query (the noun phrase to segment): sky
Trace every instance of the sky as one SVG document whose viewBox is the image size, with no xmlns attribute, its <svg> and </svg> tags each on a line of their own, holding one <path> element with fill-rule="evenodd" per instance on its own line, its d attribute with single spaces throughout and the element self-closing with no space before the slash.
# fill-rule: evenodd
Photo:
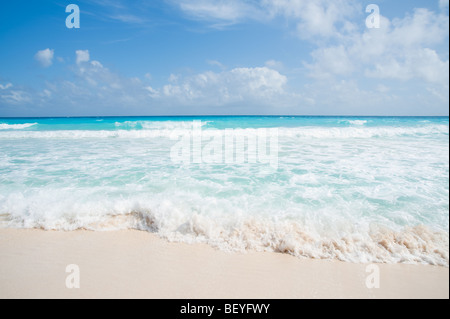
<svg viewBox="0 0 450 319">
<path fill-rule="evenodd" d="M 0 117 L 95 116 L 192 115 L 326 115 L 449 116 L 449 0 L 145 0 L 23 0 L 0 2 Z M 66 6 L 76 3 L 80 10 L 80 28 L 68 28 Z M 365 12 L 369 4 L 376 4 L 380 10 L 379 28 L 365 22 L 373 12 Z"/>
</svg>

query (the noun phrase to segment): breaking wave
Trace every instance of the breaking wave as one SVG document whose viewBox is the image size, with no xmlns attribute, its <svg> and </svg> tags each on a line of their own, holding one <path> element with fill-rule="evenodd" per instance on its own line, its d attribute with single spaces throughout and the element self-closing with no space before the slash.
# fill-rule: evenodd
<svg viewBox="0 0 450 319">
<path fill-rule="evenodd" d="M 19 130 L 29 128 L 38 124 L 39 123 L 34 123 L 16 124 L 6 124 L 0 123 L 0 130 Z"/>
<path fill-rule="evenodd" d="M 420 127 L 333 127 L 329 128 L 323 127 L 319 128 L 315 127 L 291 128 L 277 128 L 277 134 L 281 137 L 311 138 L 316 139 L 340 139 L 363 138 L 368 139 L 372 138 L 395 137 L 408 137 L 434 135 L 449 135 L 449 127 L 445 125 L 431 125 Z M 50 131 L 5 131 L 0 134 L 0 139 L 4 138 L 11 139 L 27 139 L 31 138 L 46 139 L 73 139 L 96 138 L 113 138 L 136 139 L 179 136 L 192 133 L 192 123 L 177 123 L 173 128 L 161 129 L 159 125 L 155 125 L 155 129 L 146 128 L 146 129 L 127 130 L 123 129 L 115 130 L 104 130 L 100 131 L 90 130 L 72 130 Z M 261 128 L 255 129 L 249 128 L 245 129 L 237 128 L 232 130 L 236 134 L 257 134 L 262 131 L 266 132 L 267 128 Z M 203 129 L 202 132 L 205 136 L 211 136 L 223 134 L 225 130 L 209 129 Z M 148 125 L 136 123 L 132 124 L 121 123 L 120 127 L 134 125 Z M 15 127 L 18 129 L 29 127 L 35 124 L 26 124 Z M 3 129 L 11 129 L 9 126 Z M 188 128 L 179 128 L 185 126 Z"/>
<path fill-rule="evenodd" d="M 287 253 L 294 256 L 318 259 L 332 259 L 349 262 L 360 263 L 415 263 L 436 265 L 449 267 L 449 242 L 448 233 L 421 225 L 396 229 L 374 223 L 358 223 L 350 225 L 338 220 L 324 228 L 310 223 L 289 220 L 279 221 L 273 218 L 246 217 L 241 214 L 225 215 L 219 212 L 209 212 L 207 216 L 198 212 L 187 214 L 179 209 L 173 202 L 167 200 L 157 203 L 146 204 L 141 201 L 118 201 L 114 202 L 100 201 L 85 203 L 71 203 L 71 200 L 63 199 L 42 203 L 39 209 L 33 209 L 34 202 L 25 203 L 16 198 L 17 210 L 10 210 L 11 214 L 2 221 L 3 226 L 69 231 L 78 230 L 106 231 L 132 229 L 152 232 L 170 241 L 189 243 L 205 243 L 222 250 L 235 252 L 258 251 Z"/>
</svg>

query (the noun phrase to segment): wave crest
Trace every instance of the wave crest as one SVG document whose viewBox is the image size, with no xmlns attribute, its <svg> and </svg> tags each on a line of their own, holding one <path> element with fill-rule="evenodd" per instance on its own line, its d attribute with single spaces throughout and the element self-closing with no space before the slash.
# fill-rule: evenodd
<svg viewBox="0 0 450 319">
<path fill-rule="evenodd" d="M 322 139 L 379 138 L 400 137 L 431 136 L 440 135 L 449 136 L 449 127 L 445 125 L 432 125 L 434 126 L 414 127 L 360 127 L 330 128 L 316 128 L 312 127 L 296 128 L 277 128 L 278 137 L 304 138 Z M 174 136 L 189 135 L 194 131 L 188 128 L 176 128 L 174 129 L 159 129 L 125 130 L 122 129 L 109 131 L 105 130 L 101 131 L 77 130 L 49 131 L 5 131 L 0 134 L 0 138 L 15 139 L 27 139 L 31 138 L 46 139 L 79 139 L 94 138 L 98 139 L 107 138 L 137 139 L 154 138 L 169 138 Z M 233 134 L 239 135 L 258 134 L 261 132 L 267 132 L 267 128 L 253 129 L 238 129 L 232 129 Z M 206 137 L 211 137 L 224 134 L 225 130 L 207 129 L 203 129 L 202 134 Z M 27 128 L 25 127 L 16 127 L 16 129 Z M 27 124 L 29 127 L 35 124 Z"/>
<path fill-rule="evenodd" d="M 16 124 L 6 124 L 0 123 L 0 130 L 18 130 L 25 129 L 36 125 L 39 123 L 34 123 Z"/>
</svg>

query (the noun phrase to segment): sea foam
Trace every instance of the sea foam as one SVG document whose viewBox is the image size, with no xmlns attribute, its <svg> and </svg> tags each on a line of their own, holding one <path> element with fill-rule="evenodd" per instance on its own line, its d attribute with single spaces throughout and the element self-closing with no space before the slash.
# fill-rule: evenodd
<svg viewBox="0 0 450 319">
<path fill-rule="evenodd" d="M 126 127 L 131 128 L 141 127 L 146 129 L 138 129 L 126 130 L 122 129 L 112 130 L 71 130 L 49 131 L 12 131 L 4 132 L 0 135 L 0 139 L 66 139 L 109 138 L 140 139 L 166 137 L 169 138 L 175 135 L 189 135 L 192 131 L 192 123 L 187 123 L 174 125 L 168 124 L 171 129 L 160 129 L 161 125 L 154 125 L 154 128 L 148 124 L 133 123 L 129 124 L 117 125 L 118 128 Z M 444 125 L 432 125 L 428 126 L 408 128 L 402 127 L 370 127 L 366 128 L 352 127 L 341 127 L 321 128 L 313 127 L 291 128 L 281 127 L 277 128 L 279 137 L 315 138 L 320 139 L 326 138 L 330 139 L 375 138 L 408 136 L 417 137 L 431 135 L 449 135 L 449 127 Z M 233 131 L 239 134 L 245 135 L 249 133 L 258 134 L 258 131 L 267 130 L 264 128 L 257 129 L 251 128 L 234 128 Z M 212 136 L 222 134 L 218 129 L 205 129 L 202 133 L 206 136 Z M 25 124 L 21 126 L 5 126 L 5 129 L 22 129 L 33 126 L 31 124 Z"/>
<path fill-rule="evenodd" d="M 29 128 L 38 124 L 39 123 L 34 123 L 16 124 L 8 124 L 0 123 L 0 130 L 19 130 Z"/>
</svg>

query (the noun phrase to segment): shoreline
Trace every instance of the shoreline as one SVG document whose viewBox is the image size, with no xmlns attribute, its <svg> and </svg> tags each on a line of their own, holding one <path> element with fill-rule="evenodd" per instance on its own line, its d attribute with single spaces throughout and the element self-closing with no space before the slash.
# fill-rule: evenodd
<svg viewBox="0 0 450 319">
<path fill-rule="evenodd" d="M 123 231 L 99 232 L 82 231 L 66 232 L 36 230 L 0 229 L 0 299 L 17 298 L 146 298 L 157 299 L 242 299 L 367 298 L 449 298 L 449 268 L 425 265 L 387 264 L 377 264 L 380 271 L 380 289 L 368 289 L 365 282 L 370 273 L 366 272 L 367 264 L 356 264 L 335 261 L 303 259 L 284 254 L 251 252 L 243 254 L 223 252 L 202 244 L 171 243 L 151 233 L 131 230 Z M 80 289 L 67 289 L 66 284 L 66 266 L 76 264 L 80 270 Z"/>
</svg>

